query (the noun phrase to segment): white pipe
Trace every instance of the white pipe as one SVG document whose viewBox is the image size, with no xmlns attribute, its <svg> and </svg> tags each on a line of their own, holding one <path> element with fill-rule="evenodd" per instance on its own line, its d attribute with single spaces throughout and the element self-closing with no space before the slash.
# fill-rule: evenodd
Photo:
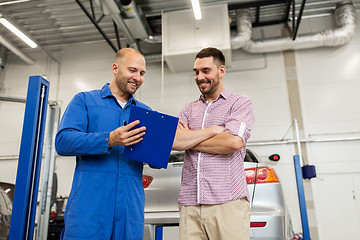
<svg viewBox="0 0 360 240">
<path fill-rule="evenodd" d="M 295 126 L 296 136 L 298 151 L 299 158 L 300 162 L 300 166 L 303 166 L 302 156 L 301 145 L 299 130 L 298 123 L 297 119 L 295 117 L 294 122 Z"/>
<path fill-rule="evenodd" d="M 293 144 L 297 143 L 297 139 L 286 139 L 282 140 L 271 140 L 265 141 L 247 142 L 247 146 L 261 146 L 276 145 Z M 302 143 L 321 143 L 334 142 L 355 141 L 360 141 L 360 137 L 347 137 L 343 138 L 339 138 L 319 139 L 300 139 L 301 144 Z M 20 155 L 3 155 L 1 156 L 0 157 L 0 161 L 3 160 L 18 160 L 19 156 Z"/>
<path fill-rule="evenodd" d="M 356 26 L 356 13 L 354 5 L 350 3 L 346 3 L 336 7 L 335 12 L 335 19 L 339 28 L 318 33 L 311 35 L 297 37 L 295 41 L 290 38 L 285 38 L 272 40 L 252 41 L 253 40 L 246 41 L 245 37 L 241 41 L 235 37 L 232 39 L 232 46 L 242 48 L 247 51 L 253 53 L 275 52 L 279 51 L 303 49 L 327 46 L 337 46 L 342 45 L 348 42 L 354 34 Z M 247 10 L 238 10 L 237 15 L 238 13 L 237 20 L 239 25 L 240 22 L 241 28 L 240 26 L 241 31 L 238 35 L 243 36 L 247 36 L 251 30 L 251 23 L 250 12 Z M 238 42 L 234 45 L 233 42 Z"/>
<path fill-rule="evenodd" d="M 165 61 L 163 52 L 162 50 L 161 57 L 161 111 L 164 111 L 164 82 L 165 84 L 164 75 L 165 75 L 164 70 Z M 161 15 L 163 18 L 163 11 L 161 11 Z M 162 27 L 162 32 L 164 28 L 165 27 Z"/>
<path fill-rule="evenodd" d="M 50 125 L 48 126 L 45 143 L 45 150 L 41 180 L 42 180 L 42 186 L 39 195 L 40 208 L 38 212 L 38 222 L 37 227 L 36 240 L 46 239 L 47 235 L 47 223 L 45 222 L 46 218 L 45 211 L 46 213 L 46 196 L 48 188 L 49 180 L 50 158 L 51 149 L 52 145 L 51 143 L 52 139 L 52 129 L 53 125 L 52 124 L 54 121 L 54 111 L 51 107 L 49 115 L 49 119 Z M 46 237 L 44 237 L 44 234 L 46 234 Z M 46 226 L 46 231 L 45 228 L 45 224 Z"/>
<path fill-rule="evenodd" d="M 6 101 L 13 102 L 26 103 L 26 98 L 24 97 L 17 97 L 13 96 L 5 95 L 0 94 L 0 101 Z M 53 106 L 60 105 L 58 101 L 52 100 L 48 100 L 48 102 L 49 106 Z"/>
<path fill-rule="evenodd" d="M 50 212 L 51 199 L 53 188 L 53 176 L 55 169 L 56 154 L 55 145 L 55 137 L 58 130 L 59 122 L 60 111 L 60 107 L 61 106 L 57 105 L 52 108 L 53 114 L 52 132 L 51 136 L 50 159 L 50 163 L 48 174 L 48 184 L 47 188 L 45 205 L 44 222 L 42 236 L 44 238 L 38 238 L 41 239 L 47 239 L 48 233 L 49 218 Z"/>
<path fill-rule="evenodd" d="M 300 142 L 303 143 L 320 143 L 333 142 L 352 141 L 360 141 L 360 137 L 347 137 L 345 138 L 340 138 L 320 139 L 300 139 Z M 247 146 L 258 146 L 273 145 L 292 144 L 296 143 L 299 141 L 296 139 L 287 139 L 285 140 L 278 140 L 272 141 L 274 140 L 265 141 L 253 142 L 249 142 L 248 141 Z"/>
<path fill-rule="evenodd" d="M 19 49 L 8 40 L 7 38 L 0 34 L 0 44 L 1 44 L 9 50 L 18 56 L 27 63 L 31 65 L 32 63 L 33 65 L 35 61 L 26 55 Z"/>
<path fill-rule="evenodd" d="M 237 29 L 238 33 L 235 35 L 231 37 L 231 48 L 234 49 L 238 49 L 242 47 L 248 42 L 251 40 L 252 30 L 252 26 L 250 18 L 250 9 L 242 9 L 236 11 L 237 21 Z"/>
<path fill-rule="evenodd" d="M 0 101 L 8 101 L 13 102 L 26 103 L 26 98 L 22 97 L 17 97 L 5 95 L 0 94 Z"/>
<path fill-rule="evenodd" d="M 128 0 L 120 0 L 118 5 L 121 11 L 125 16 L 125 18 L 140 18 L 138 10 L 136 5 L 134 1 Z"/>
<path fill-rule="evenodd" d="M 105 15 L 109 14 L 112 18 L 115 23 L 123 30 L 124 35 L 127 40 L 130 47 L 134 48 L 138 50 L 139 48 L 137 43 L 130 31 L 126 25 L 123 18 L 121 17 L 119 8 L 118 7 L 113 0 L 102 0 L 99 6 L 101 6 Z"/>
</svg>

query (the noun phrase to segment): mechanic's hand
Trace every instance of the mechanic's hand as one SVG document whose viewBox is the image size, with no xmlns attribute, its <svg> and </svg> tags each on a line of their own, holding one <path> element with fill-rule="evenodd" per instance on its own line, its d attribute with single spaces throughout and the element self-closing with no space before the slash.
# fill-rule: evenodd
<svg viewBox="0 0 360 240">
<path fill-rule="evenodd" d="M 109 141 L 109 148 L 110 148 L 116 145 L 120 145 L 127 146 L 135 144 L 143 140 L 142 136 L 144 136 L 146 128 L 145 126 L 131 130 L 134 126 L 138 125 L 141 122 L 138 120 L 132 122 L 125 126 L 122 126 L 110 132 Z"/>
</svg>

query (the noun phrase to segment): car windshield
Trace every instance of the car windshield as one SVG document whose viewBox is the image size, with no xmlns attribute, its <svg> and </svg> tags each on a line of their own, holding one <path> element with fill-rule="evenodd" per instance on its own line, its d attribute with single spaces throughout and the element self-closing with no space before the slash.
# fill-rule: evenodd
<svg viewBox="0 0 360 240">
<path fill-rule="evenodd" d="M 184 152 L 179 152 L 175 153 L 172 153 L 169 158 L 169 162 L 183 162 L 185 157 L 185 156 Z"/>
<path fill-rule="evenodd" d="M 0 188 L 0 210 L 5 211 L 3 210 L 8 210 L 9 205 L 9 201 L 11 200 L 5 201 L 7 200 L 6 197 L 7 197 L 5 191 L 4 193 L 3 189 Z"/>
<path fill-rule="evenodd" d="M 183 162 L 185 157 L 185 156 L 184 152 L 175 152 L 170 155 L 169 162 Z M 249 162 L 258 163 L 258 161 L 256 157 L 254 155 L 250 150 L 247 150 L 246 153 L 244 160 L 244 162 Z"/>
</svg>

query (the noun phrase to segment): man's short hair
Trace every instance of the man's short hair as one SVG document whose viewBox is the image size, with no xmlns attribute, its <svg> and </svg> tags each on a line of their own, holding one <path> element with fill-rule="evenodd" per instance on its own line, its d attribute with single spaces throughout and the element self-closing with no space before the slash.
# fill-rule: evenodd
<svg viewBox="0 0 360 240">
<path fill-rule="evenodd" d="M 198 58 L 213 57 L 213 59 L 216 65 L 217 62 L 221 64 L 217 67 L 220 67 L 220 65 L 225 65 L 225 57 L 222 51 L 216 48 L 208 47 L 203 49 L 199 52 L 197 54 L 195 58 L 196 59 Z"/>
<path fill-rule="evenodd" d="M 115 62 L 116 62 L 120 63 L 128 52 L 134 52 L 140 54 L 142 57 L 143 55 L 143 54 L 137 50 L 132 48 L 123 48 L 121 49 L 116 53 L 115 58 Z"/>
</svg>

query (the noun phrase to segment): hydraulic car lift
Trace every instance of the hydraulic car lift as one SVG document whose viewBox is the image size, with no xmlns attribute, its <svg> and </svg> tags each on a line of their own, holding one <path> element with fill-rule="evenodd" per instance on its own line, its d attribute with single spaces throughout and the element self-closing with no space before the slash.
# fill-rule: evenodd
<svg viewBox="0 0 360 240">
<path fill-rule="evenodd" d="M 29 80 L 24 119 L 18 166 L 16 180 L 10 232 L 9 239 L 12 240 L 25 239 L 23 240 L 33 239 L 38 190 L 38 186 L 39 182 L 42 156 L 42 151 L 44 132 L 46 120 L 46 114 L 48 99 L 49 87 L 50 83 L 40 76 L 31 76 Z"/>
</svg>

